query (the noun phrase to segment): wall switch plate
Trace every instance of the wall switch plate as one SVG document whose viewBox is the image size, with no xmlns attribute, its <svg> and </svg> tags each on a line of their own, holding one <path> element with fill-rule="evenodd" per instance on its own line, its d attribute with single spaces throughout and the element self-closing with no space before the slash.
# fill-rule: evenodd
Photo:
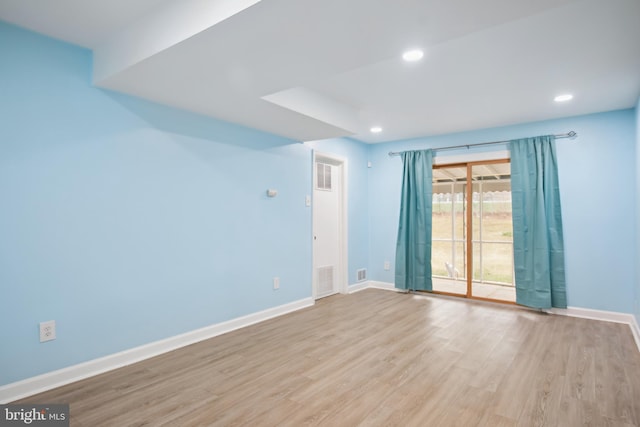
<svg viewBox="0 0 640 427">
<path fill-rule="evenodd" d="M 310 207 L 311 205 L 311 196 L 309 195 L 308 194 L 305 198 L 305 205 L 306 207 Z"/>
<path fill-rule="evenodd" d="M 390 270 L 390 263 L 389 261 L 385 261 L 384 264 L 384 270 Z"/>
<path fill-rule="evenodd" d="M 40 342 L 44 342 L 54 340 L 56 339 L 56 325 L 54 320 L 50 320 L 52 321 L 41 322 L 39 325 L 40 338 Z"/>
<path fill-rule="evenodd" d="M 275 290 L 279 289 L 280 285 L 280 281 L 279 277 L 274 277 L 273 280 L 273 289 Z"/>
</svg>

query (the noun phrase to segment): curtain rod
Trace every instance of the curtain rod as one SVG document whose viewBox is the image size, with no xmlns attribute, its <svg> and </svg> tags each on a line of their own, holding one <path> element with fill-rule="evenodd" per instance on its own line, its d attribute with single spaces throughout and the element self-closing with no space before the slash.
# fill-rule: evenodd
<svg viewBox="0 0 640 427">
<path fill-rule="evenodd" d="M 509 143 L 511 140 L 505 140 L 503 141 L 499 141 L 485 142 L 473 144 L 468 144 L 451 146 L 432 148 L 433 151 L 443 150 L 447 150 L 461 148 L 466 148 L 468 149 L 472 147 L 499 144 Z M 555 139 L 568 138 L 574 139 L 577 135 L 577 132 L 571 131 L 564 134 L 560 134 L 554 135 Z M 388 152 L 389 156 L 399 156 L 402 152 Z"/>
</svg>

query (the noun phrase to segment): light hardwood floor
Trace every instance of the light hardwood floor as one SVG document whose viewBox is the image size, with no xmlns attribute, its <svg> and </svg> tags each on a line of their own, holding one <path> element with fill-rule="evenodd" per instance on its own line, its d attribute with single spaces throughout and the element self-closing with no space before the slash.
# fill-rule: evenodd
<svg viewBox="0 0 640 427">
<path fill-rule="evenodd" d="M 338 426 L 636 426 L 640 425 L 640 356 L 627 325 L 541 314 L 526 310 L 434 296 L 417 296 L 378 290 L 367 290 L 351 295 L 338 295 L 317 301 L 315 306 L 23 400 L 35 403 L 70 403 L 71 426 L 292 426 L 315 425 Z"/>
</svg>

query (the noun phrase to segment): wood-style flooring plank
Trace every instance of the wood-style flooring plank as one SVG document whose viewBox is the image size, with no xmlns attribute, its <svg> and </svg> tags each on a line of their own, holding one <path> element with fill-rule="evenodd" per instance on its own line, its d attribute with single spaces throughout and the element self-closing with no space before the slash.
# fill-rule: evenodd
<svg viewBox="0 0 640 427">
<path fill-rule="evenodd" d="M 640 355 L 627 325 L 543 314 L 519 308 L 429 295 L 404 294 L 378 290 L 367 290 L 350 295 L 337 295 L 317 301 L 314 306 L 197 343 L 169 353 L 21 400 L 36 403 L 70 403 L 71 426 L 404 426 L 640 426 Z"/>
</svg>

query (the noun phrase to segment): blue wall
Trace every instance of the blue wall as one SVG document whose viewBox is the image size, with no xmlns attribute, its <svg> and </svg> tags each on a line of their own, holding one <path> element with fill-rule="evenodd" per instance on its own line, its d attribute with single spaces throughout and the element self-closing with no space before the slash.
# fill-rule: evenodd
<svg viewBox="0 0 640 427">
<path fill-rule="evenodd" d="M 397 157 L 389 158 L 387 152 L 392 151 L 473 143 L 547 134 L 564 133 L 574 129 L 580 136 L 575 140 L 559 140 L 557 144 L 565 241 L 568 302 L 570 306 L 630 313 L 634 312 L 633 301 L 637 250 L 634 232 L 636 223 L 634 183 L 636 179 L 635 142 L 635 121 L 633 109 L 599 114 L 433 137 L 387 143 L 371 146 L 370 158 L 373 163 L 369 183 L 370 239 L 371 249 L 369 261 L 373 280 L 393 282 L 395 270 L 383 271 L 383 262 L 389 260 L 393 266 L 399 209 L 402 161 Z M 440 154 L 454 155 L 460 152 L 445 151 Z M 504 145 L 486 149 L 505 149 Z"/>
<path fill-rule="evenodd" d="M 319 141 L 307 142 L 306 145 L 323 154 L 332 154 L 347 160 L 348 180 L 348 266 L 349 284 L 357 283 L 357 269 L 369 268 L 369 225 L 367 189 L 368 181 L 368 170 L 367 166 L 368 156 L 368 145 L 346 138 L 338 138 Z"/>
<path fill-rule="evenodd" d="M 304 144 L 91 87 L 91 52 L 0 22 L 0 204 L 0 343 L 0 385 L 311 296 L 311 209 L 304 206 L 305 196 L 311 194 L 312 149 L 345 157 L 349 166 L 349 282 L 353 285 L 357 268 L 368 268 L 371 280 L 392 282 L 402 161 L 386 156 L 389 151 L 505 139 L 575 130 L 581 136 L 575 141 L 559 141 L 558 149 L 566 244 L 569 305 L 640 314 L 631 296 L 640 297 L 640 272 L 636 271 L 640 230 L 635 208 L 640 199 L 640 108 L 586 116 L 375 145 L 342 138 Z M 38 321 L 57 320 L 58 340 L 38 343 Z M 267 188 L 277 188 L 279 196 L 270 200 L 264 193 Z M 273 276 L 281 277 L 281 289 L 274 292 L 271 282 Z M 391 261 L 392 270 L 383 270 L 384 261 Z"/>
<path fill-rule="evenodd" d="M 640 325 L 640 98 L 639 98 L 635 108 L 636 118 L 636 179 L 636 245 L 637 257 L 635 265 L 636 265 L 636 275 L 635 298 L 635 314 L 637 323 Z"/>
<path fill-rule="evenodd" d="M 0 204 L 0 344 L 0 381 L 1 385 L 254 312 L 311 296 L 311 209 L 304 206 L 305 196 L 311 192 L 311 149 L 293 141 L 95 88 L 90 85 L 92 53 L 0 22 Z M 58 340 L 38 343 L 38 322 L 56 319 Z M 266 188 L 277 188 L 280 194 L 274 199 L 266 198 Z M 272 289 L 272 276 L 282 278 L 278 292 Z"/>
</svg>

